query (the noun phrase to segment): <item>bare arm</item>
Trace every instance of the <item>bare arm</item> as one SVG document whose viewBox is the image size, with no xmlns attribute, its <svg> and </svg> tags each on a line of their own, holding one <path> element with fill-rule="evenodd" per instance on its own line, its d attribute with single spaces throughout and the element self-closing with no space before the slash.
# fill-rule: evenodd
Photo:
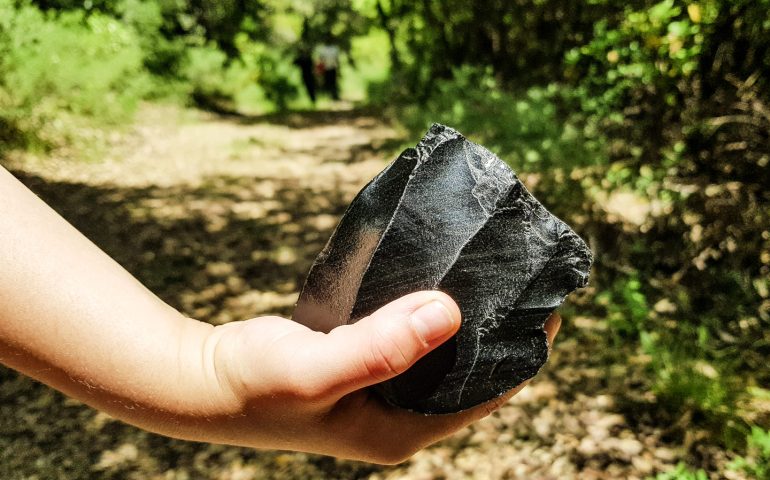
<svg viewBox="0 0 770 480">
<path fill-rule="evenodd" d="M 0 285 L 0 361 L 117 416 L 148 427 L 166 411 L 184 414 L 207 414 L 201 403 L 201 395 L 212 403 L 227 402 L 226 393 L 212 389 L 216 382 L 213 366 L 194 352 L 204 349 L 213 327 L 185 318 L 160 300 L 4 170 L 0 168 Z"/>
<path fill-rule="evenodd" d="M 314 332 L 297 323 L 277 317 L 263 317 L 216 327 L 186 318 L 160 300 L 0 166 L 0 362 L 18 370 L 129 423 L 156 432 L 180 438 L 265 448 L 292 449 L 387 463 L 401 459 L 485 415 L 505 401 L 507 397 L 458 415 L 428 417 L 388 407 L 364 388 L 398 374 L 458 331 L 461 313 L 451 299 L 440 292 L 418 292 L 391 303 L 368 318 L 325 334 Z M 547 326 L 550 341 L 558 329 L 558 317 L 552 317 Z"/>
</svg>

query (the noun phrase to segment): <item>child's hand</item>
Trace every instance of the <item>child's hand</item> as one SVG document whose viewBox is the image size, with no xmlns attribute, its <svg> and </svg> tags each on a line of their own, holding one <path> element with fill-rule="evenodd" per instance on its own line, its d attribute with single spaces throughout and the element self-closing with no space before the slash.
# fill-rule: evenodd
<svg viewBox="0 0 770 480">
<path fill-rule="evenodd" d="M 433 291 L 413 293 L 391 303 L 356 324 L 339 327 L 326 334 L 312 331 L 297 323 L 277 317 L 264 317 L 217 327 L 212 334 L 218 338 L 218 370 L 223 372 L 222 383 L 239 402 L 239 416 L 211 426 L 212 436 L 226 443 L 306 451 L 380 463 L 395 463 L 403 460 L 422 448 L 491 413 L 511 397 L 518 388 L 507 395 L 471 410 L 451 415 L 426 416 L 389 406 L 366 387 L 398 375 L 431 350 L 452 336 L 460 326 L 460 313 L 455 303 L 445 294 Z M 546 325 L 550 345 L 559 327 L 560 319 L 555 314 Z"/>
<path fill-rule="evenodd" d="M 365 387 L 397 375 L 455 333 L 460 326 L 459 310 L 450 298 L 440 292 L 418 292 L 399 299 L 353 325 L 340 327 L 327 334 L 314 332 L 300 324 L 278 317 L 266 317 L 215 327 L 186 318 L 161 301 L 0 167 L 0 267 L 0 362 L 18 370 L 129 423 L 173 437 L 263 448 L 292 449 L 384 463 L 400 461 L 423 447 L 490 413 L 516 392 L 456 415 L 425 416 L 387 406 Z M 550 342 L 558 329 L 559 318 L 553 315 L 546 325 Z"/>
</svg>

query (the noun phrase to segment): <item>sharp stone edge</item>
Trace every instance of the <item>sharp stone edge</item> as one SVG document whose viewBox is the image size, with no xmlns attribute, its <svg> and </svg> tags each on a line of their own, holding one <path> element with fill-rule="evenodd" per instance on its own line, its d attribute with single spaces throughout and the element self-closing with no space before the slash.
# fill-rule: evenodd
<svg viewBox="0 0 770 480">
<path fill-rule="evenodd" d="M 389 403 L 424 413 L 449 413 L 466 409 L 496 397 L 536 374 L 549 355 L 543 325 L 552 311 L 561 304 L 568 293 L 586 284 L 592 256 L 585 244 L 568 226 L 549 213 L 526 189 L 509 167 L 486 149 L 471 142 L 449 127 L 434 125 L 415 148 L 408 149 L 377 176 L 354 199 L 334 234 L 310 271 L 293 318 L 322 332 L 363 318 L 394 299 L 416 290 L 439 289 L 453 296 L 463 312 L 463 323 L 457 335 L 423 358 L 407 372 L 375 387 Z"/>
</svg>

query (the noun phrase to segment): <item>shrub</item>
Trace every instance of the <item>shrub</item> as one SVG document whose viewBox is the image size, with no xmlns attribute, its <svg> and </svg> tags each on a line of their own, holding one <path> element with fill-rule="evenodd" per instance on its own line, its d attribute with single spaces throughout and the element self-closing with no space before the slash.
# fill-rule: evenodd
<svg viewBox="0 0 770 480">
<path fill-rule="evenodd" d="M 708 480 L 708 476 L 704 470 L 700 469 L 696 470 L 692 470 L 683 463 L 679 463 L 675 468 L 669 471 L 658 474 L 653 480 Z"/>
<path fill-rule="evenodd" d="M 40 139 L 47 143 L 57 143 L 71 134 L 69 125 L 73 118 L 91 117 L 96 123 L 111 124 L 126 119 L 132 112 L 148 84 L 142 68 L 142 53 L 134 32 L 113 18 L 98 13 L 86 16 L 80 11 L 47 14 L 26 3 L 19 5 L 10 0 L 0 0 L 0 123 L 24 136 L 26 141 Z"/>
<path fill-rule="evenodd" d="M 482 69 L 466 66 L 454 70 L 452 78 L 435 80 L 427 98 L 420 105 L 410 105 L 400 108 L 396 115 L 401 122 L 416 135 L 421 134 L 434 122 L 444 123 L 455 128 L 494 151 L 513 166 L 516 171 L 543 171 L 550 168 L 572 168 L 602 163 L 601 141 L 587 141 L 582 132 L 558 114 L 558 93 L 555 86 L 533 88 L 517 94 L 504 90 L 494 78 L 490 69 Z M 375 100 L 382 104 L 407 99 L 398 97 L 401 86 L 396 80 L 386 88 L 374 86 L 372 90 Z"/>
<path fill-rule="evenodd" d="M 188 48 L 186 57 L 183 63 L 181 71 L 184 79 L 187 83 L 192 100 L 200 106 L 217 109 L 223 109 L 225 104 L 232 100 L 230 86 L 225 83 L 225 65 L 227 58 L 223 52 L 212 45 L 207 45 Z"/>
<path fill-rule="evenodd" d="M 217 111 L 249 111 L 260 113 L 287 108 L 298 96 L 298 76 L 289 56 L 283 52 L 260 42 L 253 42 L 242 37 L 237 43 L 239 54 L 238 59 L 230 59 L 213 44 L 189 48 L 182 67 L 182 74 L 193 102 L 199 106 Z"/>
<path fill-rule="evenodd" d="M 695 3 L 676 0 L 665 0 L 651 4 L 625 4 L 622 18 L 609 17 L 595 24 L 592 38 L 566 55 L 565 74 L 569 87 L 566 92 L 590 134 L 600 134 L 607 139 L 611 164 L 596 184 L 605 190 L 622 188 L 663 207 L 638 229 L 622 236 L 600 235 L 598 267 L 606 266 L 603 258 L 633 269 L 643 282 L 639 290 L 653 306 L 662 300 L 671 304 L 670 312 L 645 319 L 640 346 L 650 355 L 651 387 L 674 415 L 689 413 L 704 417 L 729 445 L 750 420 L 739 407 L 751 384 L 765 385 L 770 378 L 766 360 L 770 338 L 766 327 L 770 318 L 767 282 L 770 242 L 767 227 L 770 220 L 767 195 L 770 121 L 765 113 L 769 102 L 766 71 L 770 55 L 770 24 L 767 20 L 768 0 L 705 1 Z M 605 300 L 619 304 L 607 310 L 624 334 L 632 334 L 637 321 L 624 322 L 635 303 L 611 283 L 605 283 Z M 616 274 L 601 282 L 618 282 Z"/>
<path fill-rule="evenodd" d="M 754 426 L 747 438 L 748 450 L 748 455 L 745 457 L 739 457 L 730 464 L 729 468 L 732 470 L 740 471 L 758 480 L 763 480 L 770 479 L 770 431 Z"/>
</svg>

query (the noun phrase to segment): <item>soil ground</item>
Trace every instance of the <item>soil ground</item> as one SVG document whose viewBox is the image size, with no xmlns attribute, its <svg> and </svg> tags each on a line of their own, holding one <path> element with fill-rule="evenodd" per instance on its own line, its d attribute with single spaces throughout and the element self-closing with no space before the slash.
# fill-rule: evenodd
<svg viewBox="0 0 770 480">
<path fill-rule="evenodd" d="M 306 272 L 355 193 L 390 160 L 404 138 L 373 113 L 356 110 L 298 113 L 260 117 L 231 117 L 156 105 L 143 108 L 134 129 L 111 140 L 100 161 L 20 155 L 4 160 L 4 164 L 29 187 L 163 299 L 190 316 L 216 324 L 267 314 L 290 315 Z M 596 350 L 605 347 L 603 323 L 587 316 L 565 316 L 565 326 L 547 366 L 530 385 L 498 412 L 417 455 L 403 465 L 386 467 L 303 454 L 253 450 L 171 440 L 130 427 L 12 371 L 0 368 L 0 478 L 257 479 L 365 478 L 370 479 L 505 479 L 509 478 L 580 479 L 644 478 L 669 469 L 684 459 L 685 445 L 676 441 L 667 419 L 650 417 L 649 409 L 634 407 L 651 401 L 647 392 L 639 392 L 633 373 L 634 358 L 607 366 Z M 740 478 L 725 469 L 727 458 L 720 450 L 705 447 L 695 453 L 714 478 Z M 618 381 L 630 392 L 618 395 Z"/>
</svg>

